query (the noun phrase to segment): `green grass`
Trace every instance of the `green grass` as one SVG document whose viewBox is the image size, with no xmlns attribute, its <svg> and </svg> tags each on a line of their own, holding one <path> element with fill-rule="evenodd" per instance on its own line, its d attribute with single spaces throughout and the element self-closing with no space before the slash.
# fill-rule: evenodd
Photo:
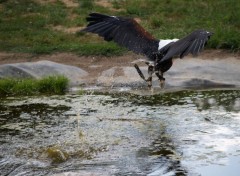
<svg viewBox="0 0 240 176">
<path fill-rule="evenodd" d="M 21 79 L 9 78 L 0 79 L 0 94 L 1 96 L 12 95 L 29 95 L 48 94 L 63 94 L 66 92 L 68 85 L 69 80 L 66 77 L 62 76 L 49 76 L 38 80 L 29 78 L 25 79 Z"/>
<path fill-rule="evenodd" d="M 86 26 L 85 18 L 89 12 L 98 12 L 102 13 L 140 18 L 140 24 L 157 38 L 180 38 L 196 29 L 203 28 L 214 32 L 214 36 L 209 40 L 207 48 L 218 48 L 236 51 L 240 50 L 240 1 L 232 0 L 204 0 L 200 1 L 192 0 L 136 0 L 127 1 L 123 0 L 111 0 L 112 7 L 106 7 L 96 4 L 94 0 L 76 0 L 79 6 L 73 7 L 68 7 L 62 1 L 58 1 L 40 4 L 37 0 L 0 0 L 0 51 L 17 52 L 34 53 L 38 54 L 60 52 L 70 52 L 82 55 L 101 55 L 108 56 L 121 55 L 126 53 L 126 49 L 121 48 L 112 43 L 108 43 L 95 35 L 79 33 L 67 33 L 63 31 L 54 30 L 54 26 L 61 26 L 65 28 L 76 27 L 82 27 Z"/>
</svg>

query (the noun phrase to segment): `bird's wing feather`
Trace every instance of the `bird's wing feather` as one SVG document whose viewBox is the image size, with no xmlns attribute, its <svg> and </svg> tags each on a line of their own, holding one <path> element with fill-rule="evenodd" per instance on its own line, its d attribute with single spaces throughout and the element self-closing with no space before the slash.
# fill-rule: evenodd
<svg viewBox="0 0 240 176">
<path fill-rule="evenodd" d="M 202 51 L 207 41 L 210 37 L 212 34 L 213 33 L 203 30 L 197 30 L 195 31 L 183 38 L 175 42 L 170 43 L 169 45 L 162 48 L 159 52 L 162 52 L 163 56 L 164 55 L 160 62 L 161 63 L 165 61 L 174 57 L 178 57 L 182 58 L 190 53 L 194 55 L 194 56 L 198 54 L 198 53 Z"/>
<path fill-rule="evenodd" d="M 129 18 L 118 17 L 105 15 L 97 13 L 92 13 L 86 18 L 89 23 L 86 28 L 82 30 L 88 32 L 95 33 L 104 38 L 104 40 L 109 41 L 113 41 L 120 45 L 129 49 L 138 54 L 143 54 L 149 57 L 151 57 L 152 53 L 157 52 L 158 50 L 158 46 L 159 40 L 157 40 L 143 28 L 133 19 Z"/>
</svg>

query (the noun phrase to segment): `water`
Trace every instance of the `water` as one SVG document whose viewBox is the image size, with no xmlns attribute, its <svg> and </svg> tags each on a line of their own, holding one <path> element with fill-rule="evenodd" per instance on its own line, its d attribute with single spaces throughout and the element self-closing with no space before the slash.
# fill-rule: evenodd
<svg viewBox="0 0 240 176">
<path fill-rule="evenodd" d="M 31 175 L 53 175 L 57 176 L 68 175 L 147 175 L 151 176 L 160 175 L 170 176 L 175 175 L 223 175 L 235 176 L 240 172 L 240 90 L 217 90 L 199 91 L 182 91 L 159 93 L 152 95 L 149 91 L 142 93 L 126 93 L 126 91 L 111 93 L 92 92 L 81 95 L 48 96 L 36 97 L 9 97 L 0 99 L 0 175 L 20 176 Z"/>
</svg>

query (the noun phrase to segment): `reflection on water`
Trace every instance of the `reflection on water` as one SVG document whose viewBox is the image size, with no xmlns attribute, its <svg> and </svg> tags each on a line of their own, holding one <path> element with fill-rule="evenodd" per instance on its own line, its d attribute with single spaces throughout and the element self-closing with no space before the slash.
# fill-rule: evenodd
<svg viewBox="0 0 240 176">
<path fill-rule="evenodd" d="M 139 95 L 122 93 L 121 99 L 124 100 L 130 100 L 137 104 L 142 105 L 142 104 L 150 106 L 160 105 L 162 106 L 183 105 L 190 105 L 192 104 L 197 106 L 199 110 L 204 110 L 218 108 L 223 109 L 227 111 L 236 111 L 236 112 L 240 111 L 240 94 L 239 90 L 213 90 L 211 91 L 182 91 L 174 92 L 159 94 L 151 96 L 143 96 Z M 117 93 L 116 97 L 120 96 Z"/>
<path fill-rule="evenodd" d="M 122 92 L 113 94 L 105 93 L 97 93 L 81 95 L 67 95 L 63 96 L 39 97 L 2 98 L 0 106 L 0 167 L 1 175 L 59 175 L 60 173 L 84 175 L 167 175 L 210 175 L 220 170 L 219 175 L 225 175 L 229 173 L 239 173 L 238 165 L 240 160 L 240 90 L 212 90 L 210 91 L 184 91 L 164 93 L 153 95 L 140 95 Z"/>
<path fill-rule="evenodd" d="M 240 170 L 239 166 L 240 162 L 239 161 L 239 157 L 236 157 L 232 156 L 228 158 L 225 165 L 220 165 L 214 164 L 206 166 L 203 166 L 196 169 L 203 175 L 206 176 L 221 175 L 238 176 L 239 176 Z"/>
</svg>

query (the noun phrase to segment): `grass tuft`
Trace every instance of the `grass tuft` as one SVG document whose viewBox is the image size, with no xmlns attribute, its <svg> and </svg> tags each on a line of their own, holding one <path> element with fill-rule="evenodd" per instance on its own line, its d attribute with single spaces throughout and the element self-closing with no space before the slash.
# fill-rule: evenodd
<svg viewBox="0 0 240 176">
<path fill-rule="evenodd" d="M 38 91 L 41 93 L 51 93 L 53 92 L 55 94 L 61 94 L 65 93 L 65 92 L 67 88 L 68 83 L 68 79 L 66 77 L 62 76 L 50 76 L 48 77 L 47 77 L 38 81 L 37 83 Z"/>
<path fill-rule="evenodd" d="M 9 78 L 0 79 L 0 94 L 1 96 L 12 95 L 29 95 L 48 94 L 63 94 L 66 92 L 68 85 L 69 81 L 66 77 L 62 76 L 49 76 L 38 80 L 29 78 L 25 79 L 21 79 Z"/>
</svg>

